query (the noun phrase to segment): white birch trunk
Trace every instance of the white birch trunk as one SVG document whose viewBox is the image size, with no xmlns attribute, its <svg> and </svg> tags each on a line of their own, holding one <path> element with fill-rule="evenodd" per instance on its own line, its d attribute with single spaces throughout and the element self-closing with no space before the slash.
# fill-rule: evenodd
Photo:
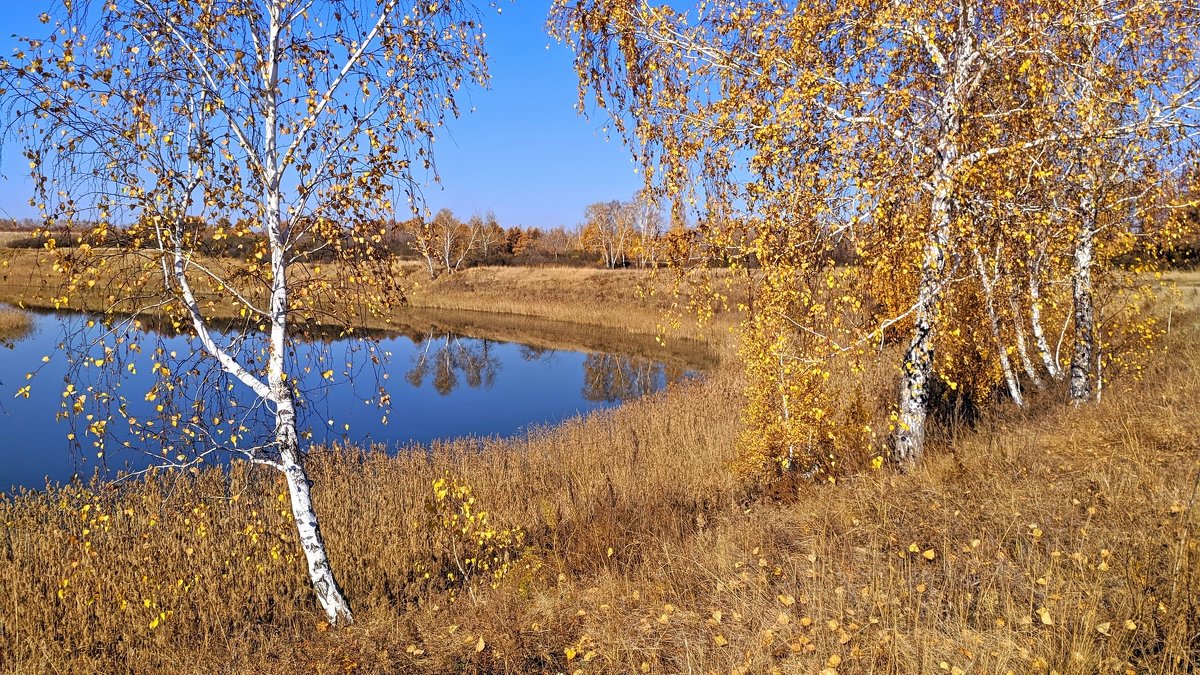
<svg viewBox="0 0 1200 675">
<path fill-rule="evenodd" d="M 985 296 L 985 302 L 994 341 L 996 345 L 998 357 L 1010 396 L 1018 407 L 1024 407 L 1024 400 L 1001 334 L 999 318 L 995 310 L 993 281 L 986 269 L 980 252 L 975 248 L 974 255 L 977 270 Z"/>
<path fill-rule="evenodd" d="M 264 223 L 270 248 L 271 286 L 269 315 L 270 326 L 267 380 L 275 416 L 275 434 L 280 466 L 288 485 L 292 511 L 300 545 L 305 554 L 309 575 L 319 602 L 331 624 L 352 624 L 352 614 L 330 567 L 317 516 L 311 502 L 310 485 L 298 446 L 293 399 L 285 379 L 284 362 L 288 312 L 287 257 L 287 238 L 282 225 L 282 168 L 278 145 L 278 110 L 280 34 L 279 5 L 272 5 L 266 58 L 262 64 L 264 85 L 263 128 L 263 191 Z"/>
<path fill-rule="evenodd" d="M 291 400 L 276 402 L 276 441 L 279 445 L 280 463 L 288 485 L 292 514 L 297 531 L 299 542 L 305 556 L 307 568 L 318 602 L 324 611 L 330 624 L 347 625 L 353 623 L 352 611 L 333 573 L 327 554 L 317 515 L 312 503 L 309 480 L 298 447 L 295 423 L 295 413 Z"/>
<path fill-rule="evenodd" d="M 1093 263 L 1097 220 L 1097 205 L 1094 192 L 1096 181 L 1086 153 L 1086 148 L 1081 148 L 1078 167 L 1083 173 L 1082 190 L 1079 213 L 1080 225 L 1073 256 L 1073 292 L 1074 348 L 1070 368 L 1069 392 L 1072 401 L 1076 406 L 1092 397 L 1093 391 L 1093 367 L 1096 352 L 1094 294 L 1091 273 Z M 1095 96 L 1094 86 L 1097 70 L 1098 29 L 1093 24 L 1090 29 L 1089 51 L 1082 84 L 1084 101 L 1090 103 Z M 1091 131 L 1095 126 L 1095 113 L 1089 111 L 1084 121 L 1084 130 Z"/>
<path fill-rule="evenodd" d="M 928 388 L 933 376 L 934 344 L 935 323 L 940 309 L 941 294 L 945 271 L 945 250 L 948 243 L 951 214 L 950 177 L 940 168 L 941 175 L 931 208 L 931 232 L 925 247 L 922 263 L 922 272 L 914 314 L 913 332 L 904 356 L 898 402 L 898 415 L 893 444 L 893 459 L 902 467 L 910 466 L 919 461 L 923 452 L 929 399 Z"/>
<path fill-rule="evenodd" d="M 1095 314 L 1091 270 L 1094 254 L 1095 222 L 1095 207 L 1089 194 L 1082 199 L 1081 210 L 1082 220 L 1074 251 L 1073 278 L 1074 350 L 1070 367 L 1070 396 L 1073 403 L 1078 404 L 1092 397 L 1092 368 L 1095 358 Z"/>
<path fill-rule="evenodd" d="M 1038 373 L 1030 356 L 1020 307 L 1014 292 L 1009 297 L 1013 321 L 1017 351 L 1022 367 L 1030 381 L 1039 389 L 1043 387 L 1044 383 Z"/>
<path fill-rule="evenodd" d="M 934 151 L 937 161 L 927 183 L 932 195 L 928 232 L 923 254 L 917 300 L 913 313 L 913 331 L 903 360 L 896 425 L 892 451 L 893 460 L 903 468 L 917 463 L 923 455 L 929 399 L 929 387 L 934 375 L 934 334 L 941 309 L 943 286 L 946 282 L 946 258 L 955 206 L 955 174 L 960 167 L 961 153 L 959 142 L 964 104 L 978 85 L 985 66 L 973 32 L 975 28 L 975 7 L 966 2 L 958 19 L 956 42 L 957 53 L 952 68 L 931 37 L 925 37 L 926 50 L 933 64 L 945 79 L 936 115 L 940 126 Z"/>
<path fill-rule="evenodd" d="M 1040 357 L 1047 372 L 1052 379 L 1057 381 L 1062 379 L 1062 371 L 1055 356 L 1051 351 L 1043 327 L 1041 313 L 1040 283 L 1037 277 L 1037 272 L 1035 268 L 1030 276 L 1029 291 L 1031 300 L 1030 311 L 1030 322 L 1035 344 Z"/>
</svg>

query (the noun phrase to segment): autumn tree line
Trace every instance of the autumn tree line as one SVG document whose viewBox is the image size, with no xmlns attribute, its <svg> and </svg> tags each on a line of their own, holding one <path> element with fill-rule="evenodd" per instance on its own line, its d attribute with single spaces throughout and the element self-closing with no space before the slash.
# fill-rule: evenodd
<svg viewBox="0 0 1200 675">
<path fill-rule="evenodd" d="M 400 258 L 420 260 L 431 278 L 479 265 L 552 265 L 656 268 L 666 263 L 668 247 L 693 239 L 695 232 L 681 224 L 668 231 L 661 207 L 639 195 L 627 201 L 615 200 L 592 203 L 584 209 L 584 221 L 574 227 L 501 226 L 492 210 L 463 219 L 446 207 L 429 217 L 416 216 L 403 220 L 380 220 L 363 228 L 379 234 L 368 242 L 356 238 L 349 230 L 339 233 L 334 243 L 314 233 L 333 227 L 333 222 L 315 228 L 302 221 L 298 227 L 310 234 L 297 243 L 308 262 L 330 261 L 348 252 L 377 259 Z M 25 234 L 6 243 L 11 248 L 71 247 L 85 241 L 91 245 L 143 248 L 155 246 L 152 219 L 144 219 L 124 227 L 104 228 L 104 237 L 98 237 L 93 223 L 70 222 L 47 225 L 41 220 L 0 218 L 0 231 Z M 180 218 L 180 229 L 196 250 L 215 256 L 243 256 L 265 244 L 265 237 L 252 219 L 206 221 L 193 215 Z"/>
</svg>

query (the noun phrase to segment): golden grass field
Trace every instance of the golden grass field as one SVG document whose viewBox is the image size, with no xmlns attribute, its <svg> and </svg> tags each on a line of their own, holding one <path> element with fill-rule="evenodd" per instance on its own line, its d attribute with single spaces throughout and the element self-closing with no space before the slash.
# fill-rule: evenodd
<svg viewBox="0 0 1200 675">
<path fill-rule="evenodd" d="M 281 479 L 258 466 L 190 475 L 163 474 L 118 488 L 69 486 L 0 499 L 0 670 L 7 672 L 358 673 L 742 672 L 839 673 L 1186 673 L 1200 665 L 1200 565 L 1195 421 L 1200 417 L 1200 275 L 1177 275 L 1185 304 L 1172 312 L 1172 328 L 1142 379 L 1113 381 L 1100 404 L 1074 410 L 1047 393 L 1024 412 L 997 405 L 972 427 L 936 434 L 924 465 L 909 474 L 867 469 L 827 485 L 792 484 L 763 492 L 726 470 L 736 452 L 741 381 L 729 358 L 698 380 L 612 410 L 507 440 L 467 439 L 387 456 L 358 448 L 317 451 L 311 457 L 314 493 L 333 563 L 357 615 L 352 628 L 327 629 L 301 567 Z M 483 268 L 413 290 L 414 305 L 625 326 L 630 333 L 652 334 L 659 306 L 638 304 L 633 273 Z M 504 575 L 459 568 L 446 551 L 471 551 L 475 537 L 446 526 L 447 502 L 435 499 L 434 481 L 446 477 L 469 487 L 497 535 L 520 528 L 522 545 L 495 546 L 482 557 L 511 556 Z M 711 348 L 728 356 L 725 322 L 702 329 Z M 894 385 L 881 368 L 859 385 L 886 396 Z"/>
</svg>

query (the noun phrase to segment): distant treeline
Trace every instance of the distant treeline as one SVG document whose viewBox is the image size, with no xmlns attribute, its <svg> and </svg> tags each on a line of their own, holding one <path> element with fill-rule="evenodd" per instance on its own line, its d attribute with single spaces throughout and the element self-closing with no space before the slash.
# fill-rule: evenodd
<svg viewBox="0 0 1200 675">
<path fill-rule="evenodd" d="M 418 218 L 402 221 L 381 221 L 341 229 L 323 228 L 304 222 L 298 223 L 295 249 L 302 260 L 324 261 L 347 257 L 423 259 L 426 252 L 448 255 L 457 268 L 476 265 L 541 265 L 596 266 L 599 258 L 581 247 L 579 233 L 561 226 L 549 229 L 519 226 L 501 227 L 492 218 L 479 228 L 475 218 L 463 223 L 447 211 L 428 224 Z M 142 223 L 121 227 L 100 227 L 87 223 L 48 226 L 33 219 L 0 219 L 0 231 L 16 233 L 3 246 L 22 249 L 73 248 L 85 243 L 90 246 L 140 249 L 158 247 L 158 240 L 154 228 Z M 238 256 L 250 254 L 266 244 L 265 236 L 250 221 L 209 223 L 190 216 L 185 223 L 170 231 L 180 233 L 186 248 L 208 255 L 221 256 Z M 437 252 L 420 244 L 421 239 L 438 246 Z M 465 240 L 457 240 L 464 229 L 468 233 Z"/>
<path fill-rule="evenodd" d="M 432 277 L 474 266 L 658 267 L 670 259 L 687 258 L 686 250 L 703 245 L 698 230 L 678 224 L 666 229 L 658 211 L 635 198 L 627 202 L 614 201 L 593 203 L 585 211 L 585 221 L 574 228 L 502 227 L 491 212 L 462 220 L 446 208 L 428 220 L 418 217 L 402 221 L 378 221 L 347 228 L 304 221 L 297 222 L 296 256 L 303 261 L 324 262 L 337 259 L 392 258 L 423 261 Z M 25 250 L 53 247 L 102 246 L 122 248 L 152 248 L 158 245 L 155 229 L 144 222 L 126 227 L 101 228 L 86 223 L 45 227 L 41 220 L 0 218 L 0 232 L 18 233 L 2 245 Z M 240 257 L 265 248 L 266 240 L 251 221 L 207 223 L 193 216 L 173 231 L 182 232 L 186 248 L 206 255 Z M 1130 265 L 1153 259 L 1167 268 L 1190 269 L 1200 265 L 1200 240 L 1183 240 L 1166 245 L 1139 246 L 1117 260 L 1118 265 Z M 837 264 L 852 265 L 859 261 L 852 240 L 844 238 L 830 250 Z M 1200 224 L 1200 208 L 1190 207 L 1184 219 Z M 758 267 L 753 257 L 738 260 L 748 268 Z M 710 258 L 709 265 L 723 266 L 729 262 Z"/>
</svg>

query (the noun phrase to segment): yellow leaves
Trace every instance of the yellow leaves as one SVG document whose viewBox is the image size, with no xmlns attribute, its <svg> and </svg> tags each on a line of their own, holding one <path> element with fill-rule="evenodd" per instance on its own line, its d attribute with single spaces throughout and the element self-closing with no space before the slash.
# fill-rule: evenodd
<svg viewBox="0 0 1200 675">
<path fill-rule="evenodd" d="M 31 385 L 26 385 L 19 388 L 14 397 L 22 397 L 28 399 L 30 395 Z"/>
<path fill-rule="evenodd" d="M 149 628 L 153 630 L 160 626 L 164 622 L 174 614 L 173 610 L 170 610 L 161 612 L 153 619 L 149 623 Z"/>
<path fill-rule="evenodd" d="M 1054 622 L 1047 608 L 1043 607 L 1040 607 L 1035 611 L 1042 624 L 1047 626 L 1054 625 Z"/>
<path fill-rule="evenodd" d="M 485 639 L 481 636 L 480 636 L 475 644 L 474 649 L 476 653 L 482 652 L 485 649 L 486 645 Z"/>
</svg>

